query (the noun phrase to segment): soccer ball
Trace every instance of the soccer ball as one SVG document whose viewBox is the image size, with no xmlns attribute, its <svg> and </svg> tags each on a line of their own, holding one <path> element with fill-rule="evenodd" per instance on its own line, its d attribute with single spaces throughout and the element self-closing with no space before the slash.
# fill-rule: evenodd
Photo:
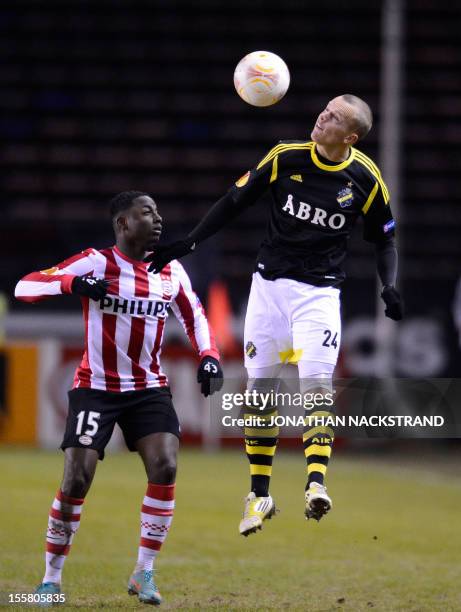
<svg viewBox="0 0 461 612">
<path fill-rule="evenodd" d="M 234 85 L 239 96 L 246 102 L 254 106 L 263 107 L 275 104 L 283 97 L 288 89 L 290 82 L 290 74 L 286 64 L 280 57 L 273 53 L 265 51 L 255 51 L 245 56 L 238 64 L 234 73 Z"/>
</svg>

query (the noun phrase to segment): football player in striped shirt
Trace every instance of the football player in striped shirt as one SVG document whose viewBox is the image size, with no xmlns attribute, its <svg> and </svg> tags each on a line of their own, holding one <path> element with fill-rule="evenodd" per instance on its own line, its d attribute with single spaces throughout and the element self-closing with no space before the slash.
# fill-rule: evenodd
<svg viewBox="0 0 461 612">
<path fill-rule="evenodd" d="M 148 482 L 141 510 L 141 531 L 137 563 L 128 584 L 128 592 L 146 603 L 159 604 L 162 599 L 153 578 L 154 562 L 167 535 L 173 518 L 177 451 L 179 446 L 180 428 L 166 377 L 161 368 L 160 357 L 164 329 L 170 308 L 180 321 L 200 359 L 197 379 L 205 396 L 222 386 L 222 373 L 215 341 L 201 304 L 182 265 L 173 260 L 158 273 L 150 273 L 142 259 L 156 247 L 162 228 L 162 220 L 153 199 L 146 193 L 130 191 L 121 193 L 112 199 L 110 207 L 116 239 L 115 246 L 100 250 L 90 248 L 49 269 L 29 274 L 18 282 L 14 295 L 20 300 L 33 303 L 55 295 L 72 294 L 80 297 L 83 309 L 85 332 L 85 348 L 82 360 L 76 371 L 73 387 L 69 394 L 69 409 L 62 447 L 65 453 L 64 477 L 50 510 L 46 540 L 46 572 L 37 594 L 60 594 L 62 569 L 79 525 L 84 500 L 94 477 L 98 459 L 102 460 L 116 422 L 121 427 L 128 449 L 139 452 L 147 474 Z"/>
<path fill-rule="evenodd" d="M 395 320 L 402 318 L 401 299 L 395 287 L 397 271 L 397 254 L 394 238 L 394 221 L 389 203 L 389 193 L 378 168 L 371 159 L 353 145 L 366 136 L 372 125 L 372 113 L 367 103 L 354 95 L 346 94 L 332 99 L 318 116 L 311 133 L 311 141 L 282 141 L 270 150 L 254 168 L 244 174 L 212 208 L 185 240 L 160 247 L 149 257 L 152 269 L 161 269 L 169 260 L 190 253 L 197 244 L 212 235 L 259 199 L 268 190 L 272 196 L 267 232 L 258 253 L 245 322 L 245 360 L 250 388 L 260 389 L 263 380 L 277 378 L 285 362 L 297 365 L 302 392 L 329 392 L 340 346 L 341 331 L 339 287 L 345 277 L 342 266 L 351 230 L 359 217 L 363 219 L 364 239 L 374 244 L 378 274 L 383 284 L 381 296 L 386 305 L 385 314 Z M 246 450 L 250 464 L 251 490 L 246 499 L 244 515 L 239 527 L 240 533 L 246 535 L 260 529 L 264 520 L 275 513 L 275 504 L 268 491 L 278 434 L 277 426 L 265 430 L 252 428 L 245 431 Z M 303 439 L 307 468 L 307 480 L 305 490 L 305 516 L 319 520 L 333 506 L 324 484 L 324 480 L 335 434 L 331 428 L 307 427 L 307 419 Z M 278 407 L 273 406 L 265 415 L 270 419 Z M 307 415 L 315 416 L 315 411 L 306 411 Z"/>
</svg>

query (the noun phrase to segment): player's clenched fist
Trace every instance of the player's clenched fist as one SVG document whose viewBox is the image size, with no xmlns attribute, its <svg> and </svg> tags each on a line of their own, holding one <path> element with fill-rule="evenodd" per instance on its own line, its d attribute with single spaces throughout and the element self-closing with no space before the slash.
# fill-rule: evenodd
<svg viewBox="0 0 461 612">
<path fill-rule="evenodd" d="M 208 356 L 203 358 L 199 366 L 197 374 L 197 381 L 201 386 L 201 393 L 206 397 L 221 389 L 223 385 L 223 373 L 219 361 L 211 356 Z M 211 384 L 212 379 L 215 381 Z"/>
<path fill-rule="evenodd" d="M 390 318 L 397 321 L 403 319 L 403 306 L 402 301 L 400 295 L 396 289 L 392 286 L 385 286 L 382 291 L 381 296 L 386 305 L 385 311 L 385 315 Z"/>
<path fill-rule="evenodd" d="M 90 275 L 84 275 L 80 276 L 76 276 L 72 282 L 72 293 L 77 294 L 84 297 L 88 297 L 96 301 L 98 301 L 106 295 L 109 284 L 109 281 L 97 279 Z"/>
</svg>

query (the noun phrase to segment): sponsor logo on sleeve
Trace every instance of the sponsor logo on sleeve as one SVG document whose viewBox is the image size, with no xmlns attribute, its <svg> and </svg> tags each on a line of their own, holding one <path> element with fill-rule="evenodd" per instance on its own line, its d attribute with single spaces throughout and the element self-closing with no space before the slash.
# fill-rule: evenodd
<svg viewBox="0 0 461 612">
<path fill-rule="evenodd" d="M 395 226 L 395 221 L 396 220 L 392 219 L 383 226 L 383 229 L 384 233 L 387 233 L 391 231 Z"/>
<path fill-rule="evenodd" d="M 241 187 L 245 186 L 248 182 L 250 175 L 250 171 L 247 171 L 244 175 L 237 180 L 236 183 L 235 183 L 237 187 Z"/>
<path fill-rule="evenodd" d="M 46 275 L 53 275 L 60 270 L 57 268 L 59 267 L 55 266 L 48 269 L 42 270 L 41 269 L 40 273 Z"/>
</svg>

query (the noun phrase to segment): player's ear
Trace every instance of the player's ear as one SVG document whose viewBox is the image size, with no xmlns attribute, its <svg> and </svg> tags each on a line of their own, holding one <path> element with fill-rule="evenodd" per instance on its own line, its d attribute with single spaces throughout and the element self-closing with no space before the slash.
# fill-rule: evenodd
<svg viewBox="0 0 461 612">
<path fill-rule="evenodd" d="M 358 135 L 355 133 L 353 133 L 345 137 L 344 142 L 346 144 L 350 146 L 352 146 L 357 143 L 357 142 L 359 139 Z"/>
<path fill-rule="evenodd" d="M 122 214 L 121 214 L 116 218 L 115 223 L 115 228 L 117 232 L 121 232 L 128 227 L 127 218 Z"/>
</svg>

